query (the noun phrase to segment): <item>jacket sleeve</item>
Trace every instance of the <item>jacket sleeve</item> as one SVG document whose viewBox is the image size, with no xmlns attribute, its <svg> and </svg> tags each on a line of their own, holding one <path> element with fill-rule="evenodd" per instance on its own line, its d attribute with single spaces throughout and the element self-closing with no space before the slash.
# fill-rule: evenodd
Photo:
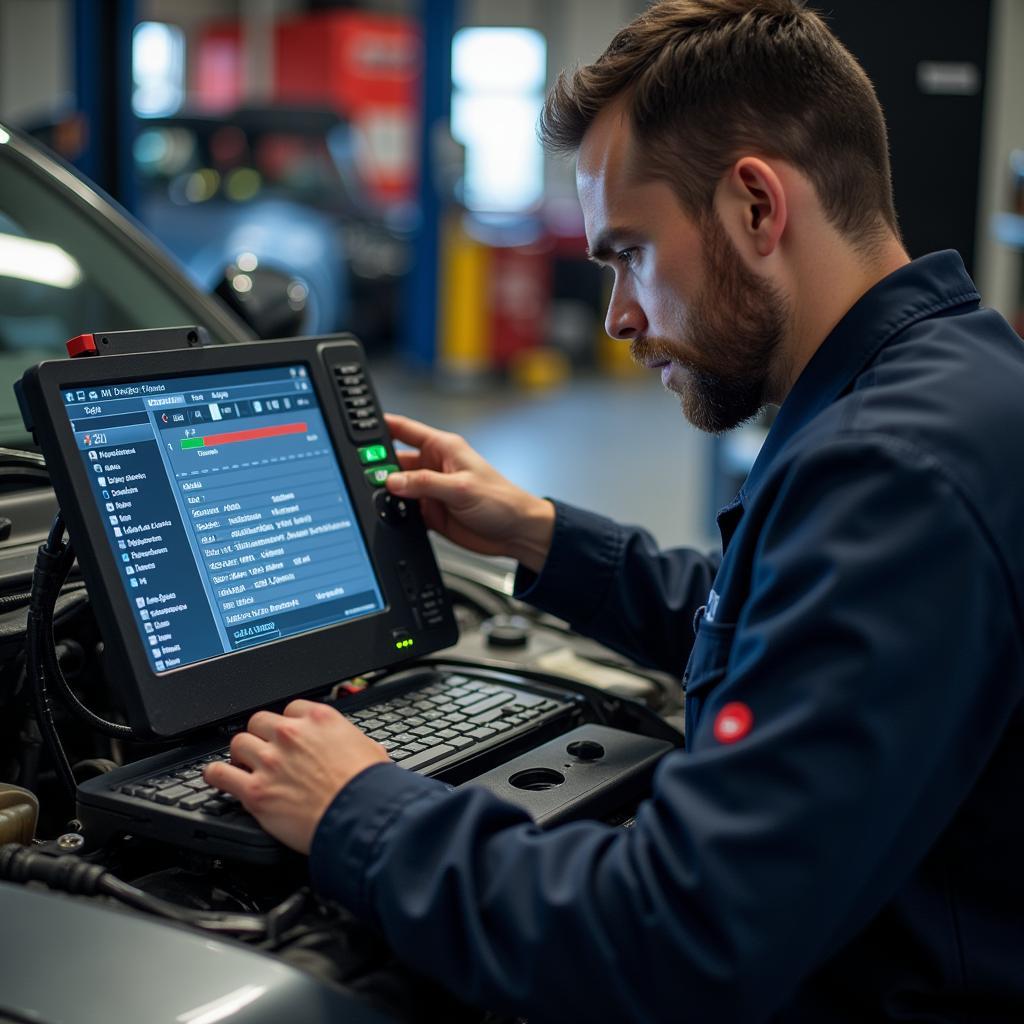
<svg viewBox="0 0 1024 1024">
<path fill-rule="evenodd" d="M 681 676 L 693 641 L 692 623 L 696 610 L 705 601 L 721 559 L 718 555 L 706 556 L 692 549 L 660 550 L 651 535 L 640 528 L 623 526 L 603 517 L 555 501 L 556 517 L 551 550 L 538 576 L 521 568 L 516 579 L 516 597 L 569 622 L 578 633 L 591 637 L 641 663 Z"/>
<path fill-rule="evenodd" d="M 629 831 L 583 822 L 540 832 L 521 811 L 467 785 L 454 790 L 391 765 L 371 767 L 339 794 L 318 828 L 310 858 L 315 886 L 378 924 L 400 956 L 471 1002 L 526 1015 L 533 1022 L 689 1020 L 752 1024 L 770 1019 L 810 972 L 860 931 L 910 876 L 970 790 L 1022 698 L 1021 624 L 1002 563 L 965 498 L 927 459 L 896 447 L 835 443 L 791 469 L 762 528 L 751 595 L 737 628 L 727 663 L 696 684 L 711 682 L 689 751 L 666 755 L 655 776 L 654 790 Z M 754 726 L 735 743 L 715 736 L 714 721 L 726 703 L 749 708 Z"/>
</svg>

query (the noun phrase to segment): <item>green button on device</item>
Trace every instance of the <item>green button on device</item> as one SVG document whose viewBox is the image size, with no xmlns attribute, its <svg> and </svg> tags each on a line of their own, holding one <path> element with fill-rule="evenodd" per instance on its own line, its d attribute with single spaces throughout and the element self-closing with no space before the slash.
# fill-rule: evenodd
<svg viewBox="0 0 1024 1024">
<path fill-rule="evenodd" d="M 378 444 L 358 448 L 358 454 L 361 462 L 365 465 L 380 462 L 387 458 L 387 448 L 383 445 Z"/>
<path fill-rule="evenodd" d="M 399 467 L 396 465 L 389 464 L 372 468 L 364 471 L 367 479 L 373 486 L 378 487 L 383 486 L 388 476 L 392 473 L 397 472 Z"/>
</svg>

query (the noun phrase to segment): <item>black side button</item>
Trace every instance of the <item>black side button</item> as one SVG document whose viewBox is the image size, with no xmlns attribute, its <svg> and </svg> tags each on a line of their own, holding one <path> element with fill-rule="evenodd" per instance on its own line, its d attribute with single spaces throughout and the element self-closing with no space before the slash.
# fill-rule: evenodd
<svg viewBox="0 0 1024 1024">
<path fill-rule="evenodd" d="M 383 521 L 392 525 L 401 525 L 409 519 L 412 513 L 412 503 L 405 499 L 384 491 L 378 491 L 375 496 L 375 504 L 378 514 Z"/>
</svg>

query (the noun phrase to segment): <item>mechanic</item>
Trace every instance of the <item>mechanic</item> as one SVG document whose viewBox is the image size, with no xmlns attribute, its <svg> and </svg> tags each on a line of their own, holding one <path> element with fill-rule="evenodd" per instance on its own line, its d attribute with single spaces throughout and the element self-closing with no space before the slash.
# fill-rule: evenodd
<svg viewBox="0 0 1024 1024">
<path fill-rule="evenodd" d="M 684 675 L 688 750 L 665 756 L 631 830 L 579 822 L 541 833 L 521 811 L 471 787 L 455 790 L 392 765 L 383 750 L 327 705 L 297 700 L 281 716 L 260 711 L 232 742 L 232 765 L 211 765 L 208 780 L 236 795 L 270 833 L 309 856 L 315 888 L 380 927 L 398 954 L 472 1003 L 548 1021 L 1024 1021 L 1024 624 L 1021 617 L 1024 580 L 1024 345 L 997 313 L 984 309 L 958 255 L 943 251 L 910 262 L 898 235 L 882 114 L 867 76 L 816 15 L 795 0 L 661 0 L 623 29 L 597 61 L 562 75 L 546 102 L 541 133 L 554 150 L 577 152 L 577 180 L 592 256 L 615 271 L 606 329 L 660 376 L 695 426 L 720 433 L 776 402 L 782 406 L 740 495 L 718 515 L 723 555 L 657 550 L 649 534 L 519 490 L 456 436 L 398 416 L 388 419 L 393 435 L 409 446 L 390 491 L 420 500 L 428 526 L 471 550 L 519 559 L 518 594 L 642 662 Z"/>
</svg>

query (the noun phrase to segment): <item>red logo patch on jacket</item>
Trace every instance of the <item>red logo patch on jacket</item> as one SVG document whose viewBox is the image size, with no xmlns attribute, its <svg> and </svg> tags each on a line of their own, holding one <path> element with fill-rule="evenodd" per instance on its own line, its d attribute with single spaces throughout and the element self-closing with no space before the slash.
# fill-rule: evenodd
<svg viewBox="0 0 1024 1024">
<path fill-rule="evenodd" d="M 744 737 L 751 731 L 754 720 L 752 710 L 743 702 L 730 702 L 722 707 L 716 716 L 714 723 L 714 736 L 721 744 L 730 744 L 738 741 Z"/>
</svg>

